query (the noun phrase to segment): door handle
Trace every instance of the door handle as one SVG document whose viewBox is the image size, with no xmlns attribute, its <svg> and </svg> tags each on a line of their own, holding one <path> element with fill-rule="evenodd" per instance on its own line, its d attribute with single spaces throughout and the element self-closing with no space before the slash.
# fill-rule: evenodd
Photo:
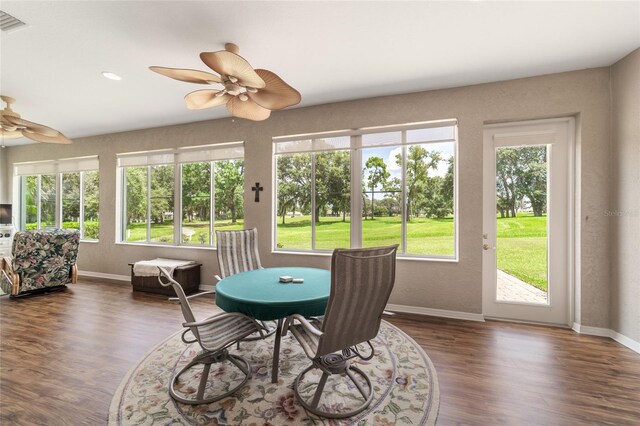
<svg viewBox="0 0 640 426">
<path fill-rule="evenodd" d="M 496 248 L 497 247 L 493 247 L 490 245 L 485 243 L 484 245 L 483 243 L 483 250 L 495 250 Z"/>
</svg>

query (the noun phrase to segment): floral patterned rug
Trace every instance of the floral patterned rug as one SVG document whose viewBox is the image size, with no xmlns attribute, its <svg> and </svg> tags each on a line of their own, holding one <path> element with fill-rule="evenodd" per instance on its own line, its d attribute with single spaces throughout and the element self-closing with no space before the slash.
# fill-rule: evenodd
<svg viewBox="0 0 640 426">
<path fill-rule="evenodd" d="M 434 425 L 436 420 L 439 404 L 439 388 L 434 366 L 424 351 L 407 335 L 395 326 L 383 321 L 378 336 L 373 342 L 376 353 L 370 361 L 362 361 L 357 358 L 351 361 L 369 375 L 375 391 L 373 402 L 364 412 L 350 418 L 338 420 L 320 418 L 308 412 L 296 402 L 292 388 L 296 375 L 311 363 L 290 333 L 282 338 L 278 383 L 271 384 L 272 338 L 254 342 L 242 342 L 239 351 L 234 347 L 229 350 L 246 358 L 252 365 L 252 376 L 245 386 L 232 396 L 210 404 L 193 406 L 174 402 L 168 392 L 168 382 L 173 372 L 185 365 L 199 350 L 197 344 L 185 345 L 180 338 L 181 331 L 171 336 L 151 351 L 125 377 L 113 397 L 109 415 L 109 425 L 334 425 Z M 235 377 L 224 378 L 226 368 L 214 365 L 209 375 L 219 382 L 232 382 Z M 334 388 L 328 382 L 325 389 L 333 389 L 329 397 L 340 398 L 342 391 L 338 385 Z M 188 384 L 188 377 L 181 387 L 197 386 L 198 377 Z"/>
</svg>

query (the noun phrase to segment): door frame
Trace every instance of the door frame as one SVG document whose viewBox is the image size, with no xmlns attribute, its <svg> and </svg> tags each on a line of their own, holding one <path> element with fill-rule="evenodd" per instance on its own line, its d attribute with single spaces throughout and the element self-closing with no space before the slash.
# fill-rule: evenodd
<svg viewBox="0 0 640 426">
<path fill-rule="evenodd" d="M 496 256 L 488 256 L 483 253 L 482 267 L 483 315 L 487 318 L 523 322 L 538 323 L 568 327 L 572 326 L 575 315 L 575 308 L 576 248 L 575 210 L 576 168 L 576 140 L 575 117 L 568 117 L 509 122 L 494 124 L 485 124 L 483 128 L 483 237 L 486 232 L 487 221 L 491 219 L 486 212 L 491 210 L 489 203 L 491 203 L 495 212 L 495 176 L 489 177 L 487 171 L 495 168 L 495 153 L 492 158 L 488 158 L 488 144 L 491 144 L 491 151 L 495 152 L 493 148 L 492 134 L 495 130 L 528 126 L 529 127 L 563 124 L 566 126 L 566 153 L 567 159 L 566 170 L 567 186 L 566 190 L 567 194 L 565 218 L 566 222 L 566 248 L 567 252 L 566 265 L 566 278 L 567 282 L 565 307 L 566 311 L 565 320 L 560 323 L 530 320 L 525 318 L 516 318 L 504 317 L 488 314 L 488 303 L 495 303 L 496 296 L 495 271 L 490 271 L 490 268 L 496 269 L 496 265 L 490 261 Z M 489 240 L 482 239 L 482 243 L 489 243 L 495 247 L 496 237 L 495 233 Z M 512 302 L 503 302 L 507 304 L 515 304 Z M 526 302 L 518 304 L 527 306 Z M 487 182 L 488 178 L 492 182 Z"/>
</svg>

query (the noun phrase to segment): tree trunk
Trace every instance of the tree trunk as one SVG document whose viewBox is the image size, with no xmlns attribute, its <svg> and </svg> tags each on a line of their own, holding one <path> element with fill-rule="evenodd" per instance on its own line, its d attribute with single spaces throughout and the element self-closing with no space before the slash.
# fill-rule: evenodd
<svg viewBox="0 0 640 426">
<path fill-rule="evenodd" d="M 371 210 L 371 219 L 374 220 L 374 190 L 372 186 L 371 193 L 371 205 L 372 203 Z"/>
<path fill-rule="evenodd" d="M 236 207 L 235 203 L 231 203 L 230 207 L 231 211 L 232 219 L 232 224 L 236 224 L 237 223 L 236 214 Z"/>
</svg>

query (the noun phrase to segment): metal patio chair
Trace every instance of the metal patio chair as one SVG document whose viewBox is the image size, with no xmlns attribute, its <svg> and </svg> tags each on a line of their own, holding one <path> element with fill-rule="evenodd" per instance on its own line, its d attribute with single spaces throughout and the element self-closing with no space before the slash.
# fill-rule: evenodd
<svg viewBox="0 0 640 426">
<path fill-rule="evenodd" d="M 375 355 L 371 340 L 377 336 L 381 322 L 381 318 L 395 282 L 395 272 L 397 245 L 363 249 L 336 249 L 333 253 L 331 267 L 331 292 L 323 322 L 310 320 L 298 314 L 288 317 L 287 322 L 288 328 L 312 361 L 312 365 L 300 373 L 295 380 L 294 391 L 297 399 L 304 408 L 317 415 L 330 418 L 341 418 L 350 417 L 364 411 L 372 401 L 374 392 L 370 380 L 364 372 L 351 364 L 350 360 L 356 356 L 364 360 L 369 360 Z M 362 400 L 361 404 L 349 411 L 340 411 L 325 403 L 320 409 L 321 398 L 329 375 L 347 376 L 357 389 L 359 395 L 355 394 L 351 400 Z M 312 398 L 305 400 L 300 391 L 303 378 L 311 369 L 319 369 L 322 373 Z M 367 342 L 371 352 L 366 357 L 356 345 Z M 305 390 L 312 385 L 306 384 Z"/>
<path fill-rule="evenodd" d="M 256 227 L 242 230 L 216 231 L 216 241 L 217 253 L 220 275 L 215 275 L 218 281 L 232 275 L 242 272 L 258 269 L 262 269 L 258 248 L 258 236 Z M 241 341 L 250 341 L 268 337 L 275 333 L 277 326 L 277 322 L 273 321 L 263 321 L 262 324 L 266 331 L 262 337 L 257 335 L 249 336 Z"/>
<path fill-rule="evenodd" d="M 159 267 L 159 273 L 158 280 L 162 286 L 172 286 L 178 297 L 185 320 L 183 324 L 185 330 L 182 334 L 182 341 L 188 344 L 198 343 L 202 349 L 190 362 L 171 377 L 169 387 L 169 393 L 173 399 L 181 403 L 194 405 L 211 403 L 231 395 L 245 385 L 250 377 L 251 368 L 247 360 L 239 356 L 230 354 L 227 348 L 253 333 L 262 333 L 263 329 L 261 325 L 253 319 L 241 313 L 225 313 L 216 315 L 201 321 L 196 321 L 188 300 L 181 286 L 166 269 Z M 221 363 L 226 361 L 235 366 L 243 373 L 244 377 L 238 384 L 220 394 L 210 394 L 205 397 L 205 391 L 215 386 L 208 386 L 211 366 L 216 363 Z M 186 398 L 178 394 L 175 387 L 182 375 L 198 364 L 203 364 L 203 369 L 198 388 L 195 398 Z M 192 338 L 188 337 L 187 333 L 191 333 Z"/>
</svg>

